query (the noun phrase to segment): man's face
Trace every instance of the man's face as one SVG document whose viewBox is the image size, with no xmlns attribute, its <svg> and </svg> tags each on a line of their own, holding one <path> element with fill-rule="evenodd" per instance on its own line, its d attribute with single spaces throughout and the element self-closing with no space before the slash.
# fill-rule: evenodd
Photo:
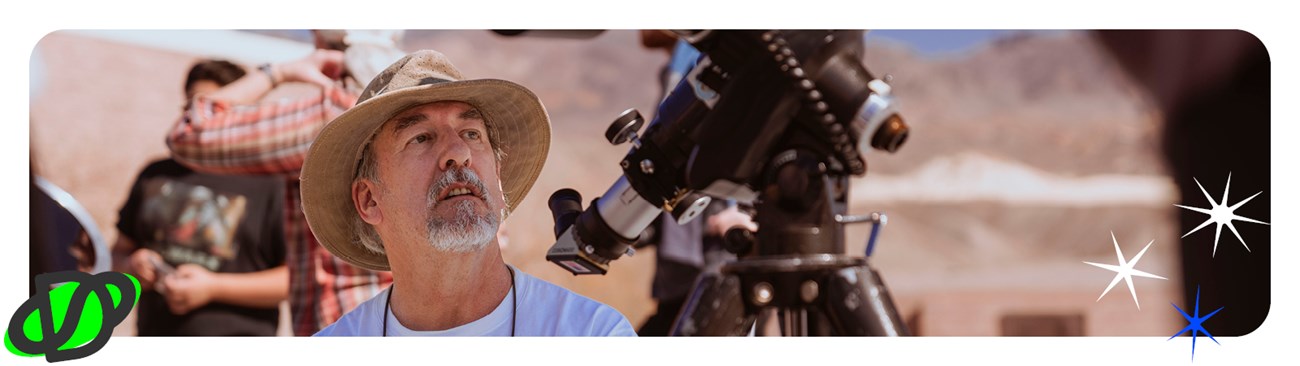
<svg viewBox="0 0 1300 366">
<path fill-rule="evenodd" d="M 471 105 L 459 102 L 435 102 L 414 107 L 400 113 L 385 123 L 376 135 L 372 148 L 377 163 L 378 191 L 375 196 L 379 208 L 392 229 L 393 235 L 401 235 L 400 243 L 418 239 L 444 251 L 467 252 L 481 249 L 494 238 L 502 218 L 505 205 L 496 162 L 483 118 Z"/>
</svg>

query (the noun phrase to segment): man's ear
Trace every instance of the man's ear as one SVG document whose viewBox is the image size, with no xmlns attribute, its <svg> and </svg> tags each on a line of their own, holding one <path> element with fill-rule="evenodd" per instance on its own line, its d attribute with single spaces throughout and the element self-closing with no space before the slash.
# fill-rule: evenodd
<svg viewBox="0 0 1300 366">
<path fill-rule="evenodd" d="M 503 165 L 500 161 L 496 161 L 495 165 L 496 175 L 497 179 L 496 180 L 497 187 L 501 194 L 502 202 L 506 203 L 508 202 L 504 188 L 503 180 L 501 179 L 502 175 L 501 174 Z M 503 206 L 503 210 L 505 209 Z"/>
<path fill-rule="evenodd" d="M 353 182 L 351 196 L 355 208 L 363 221 L 372 225 L 377 225 L 382 221 L 383 216 L 377 204 L 378 195 L 380 191 L 376 183 L 366 178 L 363 178 Z"/>
</svg>

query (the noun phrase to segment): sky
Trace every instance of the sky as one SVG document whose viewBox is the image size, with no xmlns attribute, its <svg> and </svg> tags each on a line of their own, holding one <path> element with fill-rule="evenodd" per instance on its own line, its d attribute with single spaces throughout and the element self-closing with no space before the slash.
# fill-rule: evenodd
<svg viewBox="0 0 1300 366">
<path fill-rule="evenodd" d="M 1021 30 L 873 30 L 868 32 L 866 38 L 869 42 L 875 39 L 886 39 L 911 46 L 914 50 L 925 56 L 941 56 L 958 53 L 970 50 L 994 40 L 1022 32 Z M 306 31 L 280 30 L 273 31 L 255 31 L 253 32 L 289 38 L 305 42 L 310 40 L 310 33 Z"/>
<path fill-rule="evenodd" d="M 887 39 L 899 43 L 906 44 L 922 55 L 932 57 L 960 53 L 974 49 L 979 46 L 1000 38 L 1009 36 L 1025 31 L 1015 30 L 872 30 L 867 33 L 866 40 L 870 42 L 877 39 Z"/>
</svg>

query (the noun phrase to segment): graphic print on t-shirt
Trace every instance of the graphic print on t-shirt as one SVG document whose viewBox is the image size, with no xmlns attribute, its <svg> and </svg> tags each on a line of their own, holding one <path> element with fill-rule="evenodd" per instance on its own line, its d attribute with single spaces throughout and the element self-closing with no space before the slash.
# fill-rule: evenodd
<svg viewBox="0 0 1300 366">
<path fill-rule="evenodd" d="M 161 177 L 147 181 L 145 185 L 145 200 L 142 212 L 144 220 L 155 223 L 147 245 L 158 250 L 169 263 L 194 263 L 216 272 L 222 261 L 233 259 L 240 249 L 234 237 L 247 208 L 247 199 L 241 195 L 216 192 L 207 187 Z"/>
</svg>

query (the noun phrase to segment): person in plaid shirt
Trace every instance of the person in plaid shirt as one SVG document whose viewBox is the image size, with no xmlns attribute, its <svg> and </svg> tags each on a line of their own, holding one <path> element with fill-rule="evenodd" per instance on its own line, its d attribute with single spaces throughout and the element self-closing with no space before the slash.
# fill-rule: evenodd
<svg viewBox="0 0 1300 366">
<path fill-rule="evenodd" d="M 368 82 L 374 72 L 367 72 L 366 62 L 380 62 L 379 69 L 405 54 L 395 47 L 399 33 L 391 36 L 387 45 L 371 32 L 360 38 L 354 31 L 314 31 L 317 49 L 306 57 L 286 63 L 261 65 L 258 70 L 212 93 L 197 95 L 166 139 L 175 160 L 197 171 L 216 174 L 247 174 L 280 175 L 287 178 L 284 226 L 290 285 L 289 299 L 293 334 L 301 336 L 312 335 L 392 283 L 391 273 L 363 269 L 342 261 L 322 248 L 303 216 L 298 177 L 308 149 L 324 125 L 355 104 L 358 96 L 354 90 Z M 266 98 L 269 92 L 287 82 L 311 90 L 306 97 Z M 366 39 L 366 55 L 359 57 L 342 52 L 353 39 Z M 350 61 L 363 60 L 345 68 L 345 58 Z"/>
</svg>

